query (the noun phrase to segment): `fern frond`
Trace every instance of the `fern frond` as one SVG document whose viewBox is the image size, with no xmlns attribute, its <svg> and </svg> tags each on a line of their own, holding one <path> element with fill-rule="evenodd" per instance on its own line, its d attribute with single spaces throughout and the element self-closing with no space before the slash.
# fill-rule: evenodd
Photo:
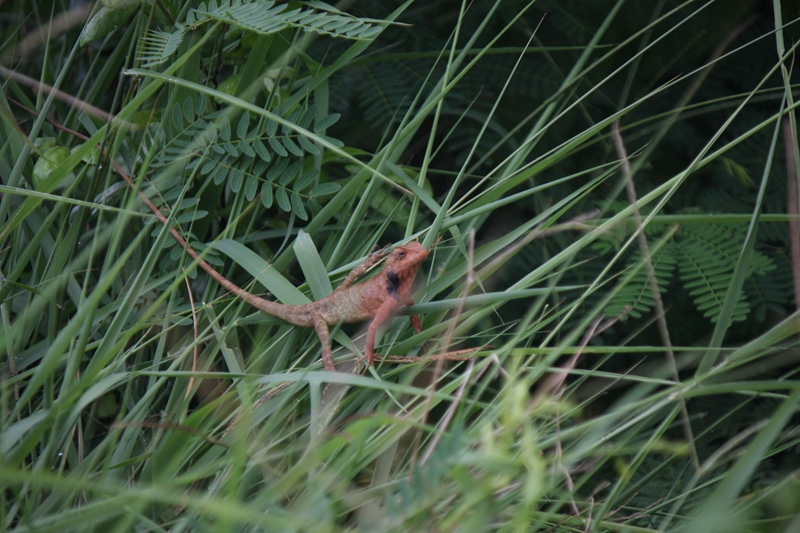
<svg viewBox="0 0 800 533">
<path fill-rule="evenodd" d="M 176 163 L 184 165 L 187 170 L 197 169 L 200 176 L 209 176 L 216 185 L 225 183 L 234 194 L 243 193 L 248 201 L 252 201 L 260 191 L 262 204 L 268 209 L 275 204 L 284 212 L 292 212 L 304 221 L 308 219 L 307 205 L 314 207 L 324 197 L 336 193 L 340 187 L 337 183 L 319 183 L 319 172 L 306 164 L 308 157 L 321 154 L 321 149 L 309 139 L 274 121 L 254 120 L 246 110 L 232 123 L 226 111 L 205 112 L 206 104 L 204 97 L 199 97 L 195 100 L 188 98 L 181 104 L 176 103 L 162 118 L 163 134 L 155 137 L 167 139 L 154 159 L 151 167 L 157 170 Z M 335 145 L 342 145 L 339 141 L 319 132 L 338 121 L 338 114 L 326 115 L 317 121 L 315 106 L 306 109 L 296 107 L 284 118 L 302 128 L 317 131 L 316 135 Z M 170 199 L 170 188 L 183 186 L 177 183 L 160 189 L 166 199 Z M 273 113 L 282 114 L 278 108 Z"/>
<path fill-rule="evenodd" d="M 733 271 L 738 260 L 744 238 L 741 232 L 731 227 L 715 225 L 707 225 L 687 229 L 681 232 L 681 238 L 677 241 L 681 254 L 679 262 L 682 278 L 685 286 L 690 292 L 698 309 L 714 322 L 718 319 L 727 291 L 732 279 Z M 775 267 L 772 261 L 762 253 L 754 252 L 748 270 L 748 275 L 763 274 Z M 743 321 L 751 308 L 742 292 L 735 306 L 732 321 Z"/>
<path fill-rule="evenodd" d="M 778 252 L 769 254 L 773 264 L 770 275 L 752 276 L 746 280 L 744 287 L 745 294 L 753 310 L 756 320 L 763 322 L 766 318 L 769 311 L 781 314 L 785 314 L 791 302 L 792 288 L 792 278 L 791 261 L 784 255 Z"/>
<path fill-rule="evenodd" d="M 625 286 L 620 289 L 605 310 L 605 316 L 610 317 L 622 315 L 627 309 L 627 314 L 635 318 L 639 318 L 650 311 L 654 304 L 652 291 L 645 268 L 641 268 Z M 671 244 L 661 250 L 652 258 L 654 270 L 658 287 L 661 293 L 665 292 L 677 264 L 677 260 L 671 249 Z M 642 261 L 641 253 L 637 252 L 629 267 L 636 265 Z"/>
<path fill-rule="evenodd" d="M 182 41 L 185 34 L 185 27 L 181 25 L 176 25 L 177 29 L 171 33 L 158 30 L 151 30 L 141 39 L 139 49 L 137 60 L 140 61 L 143 67 L 153 67 L 164 63 L 175 53 Z"/>
<path fill-rule="evenodd" d="M 298 8 L 286 11 L 287 4 L 276 5 L 274 1 L 250 0 L 239 2 L 224 0 L 217 5 L 215 1 L 211 0 L 207 6 L 203 3 L 193 11 L 199 23 L 203 18 L 218 20 L 239 28 L 262 34 L 276 33 L 288 27 L 293 27 L 308 32 L 313 31 L 320 34 L 359 40 L 371 39 L 381 31 L 382 27 L 345 14 L 332 14 L 320 10 Z"/>
</svg>

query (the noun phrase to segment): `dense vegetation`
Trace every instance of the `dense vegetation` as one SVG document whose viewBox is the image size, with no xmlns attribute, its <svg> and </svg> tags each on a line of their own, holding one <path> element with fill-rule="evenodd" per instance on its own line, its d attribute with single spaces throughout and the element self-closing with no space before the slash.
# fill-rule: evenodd
<svg viewBox="0 0 800 533">
<path fill-rule="evenodd" d="M 104 0 L 100 3 L 25 0 L 0 3 L 0 515 L 0 531 L 585 531 L 800 531 L 800 359 L 796 299 L 800 286 L 799 164 L 793 75 L 800 1 L 565 0 L 448 2 L 273 2 L 261 0 Z M 365 328 L 344 326 L 333 331 L 337 373 L 322 371 L 317 334 L 256 311 L 209 279 L 125 181 L 128 176 L 208 262 L 241 287 L 287 304 L 321 299 L 376 246 L 418 240 L 432 249 L 417 278 L 414 311 L 424 318 L 421 335 L 398 317 L 378 336 L 378 353 L 409 358 L 477 348 L 469 360 L 383 361 L 354 373 Z"/>
</svg>

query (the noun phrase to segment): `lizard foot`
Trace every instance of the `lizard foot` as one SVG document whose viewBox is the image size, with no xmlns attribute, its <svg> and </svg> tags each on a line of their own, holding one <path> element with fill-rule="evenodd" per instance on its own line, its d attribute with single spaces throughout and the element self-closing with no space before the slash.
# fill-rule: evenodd
<svg viewBox="0 0 800 533">
<path fill-rule="evenodd" d="M 377 244 L 373 246 L 370 252 L 368 257 L 375 257 L 376 261 L 381 259 L 389 254 L 388 249 L 391 245 L 391 243 L 385 245 L 379 249 Z"/>
<path fill-rule="evenodd" d="M 356 374 L 362 374 L 361 365 L 362 361 L 367 360 L 367 362 L 364 368 L 364 374 L 370 366 L 374 366 L 374 363 L 369 361 L 367 355 L 357 358 L 355 365 L 355 370 L 354 368 Z M 376 358 L 382 358 L 378 354 L 374 354 Z"/>
</svg>

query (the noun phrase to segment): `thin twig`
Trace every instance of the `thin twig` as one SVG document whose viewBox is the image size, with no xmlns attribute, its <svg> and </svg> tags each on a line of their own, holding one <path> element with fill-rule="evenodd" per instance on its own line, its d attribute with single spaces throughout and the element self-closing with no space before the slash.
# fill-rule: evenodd
<svg viewBox="0 0 800 533">
<path fill-rule="evenodd" d="M 584 533 L 588 533 L 590 530 L 591 525 L 592 521 L 592 512 L 594 507 L 594 503 L 595 503 L 593 498 L 589 499 L 588 513 L 586 521 L 584 528 Z"/>
<path fill-rule="evenodd" d="M 560 371 L 549 376 L 540 386 L 536 396 L 535 403 L 539 403 L 546 397 L 557 398 L 561 396 L 565 390 L 564 383 L 568 375 L 576 366 L 578 360 L 591 339 L 606 330 L 618 321 L 624 315 L 621 314 L 616 317 L 612 318 L 601 324 L 602 317 L 597 318 L 584 334 L 580 343 L 577 349 L 567 362 L 560 367 Z"/>
<path fill-rule="evenodd" d="M 790 215 L 789 222 L 789 233 L 790 253 L 795 303 L 796 308 L 800 309 L 800 221 L 797 216 L 800 212 L 798 205 L 798 180 L 796 150 L 796 141 L 789 117 L 785 117 L 783 123 L 786 159 L 787 193 L 787 214 Z"/>
<path fill-rule="evenodd" d="M 412 363 L 433 361 L 441 359 L 451 361 L 462 361 L 473 360 L 474 353 L 491 348 L 491 346 L 485 346 L 481 347 L 464 349 L 432 355 L 411 357 L 412 356 L 376 356 L 377 361 L 392 363 Z"/>
<path fill-rule="evenodd" d="M 187 286 L 187 290 L 189 297 L 192 316 L 194 340 L 193 345 L 192 375 L 189 382 L 185 396 L 185 400 L 189 398 L 195 379 L 194 373 L 197 371 L 198 351 L 199 353 L 198 342 L 199 332 L 194 299 L 188 275 L 183 278 Z"/>
<path fill-rule="evenodd" d="M 620 131 L 618 119 L 612 126 L 612 135 L 617 155 L 620 160 L 628 200 L 633 209 L 633 216 L 637 241 L 644 264 L 654 303 L 654 309 L 657 327 L 662 342 L 669 367 L 676 385 L 681 384 L 676 361 L 665 316 L 665 311 L 647 240 L 645 235 L 630 163 L 626 149 Z M 700 467 L 687 408 L 682 394 L 678 391 L 677 397 L 680 404 L 683 430 L 692 454 L 692 461 L 696 472 Z"/>
<path fill-rule="evenodd" d="M 125 121 L 120 121 L 116 116 L 58 89 L 20 73 L 10 70 L 0 65 L 0 74 L 12 79 L 18 83 L 29 87 L 34 90 L 43 92 L 46 94 L 52 94 L 57 99 L 80 111 L 82 111 L 94 116 L 104 122 L 114 122 L 127 128 L 136 129 L 135 124 Z"/>
</svg>

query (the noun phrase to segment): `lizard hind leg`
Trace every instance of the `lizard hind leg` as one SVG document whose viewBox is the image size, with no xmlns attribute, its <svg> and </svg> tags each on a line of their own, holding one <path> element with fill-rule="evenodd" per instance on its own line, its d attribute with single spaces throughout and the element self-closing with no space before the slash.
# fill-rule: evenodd
<svg viewBox="0 0 800 533">
<path fill-rule="evenodd" d="M 314 322 L 314 326 L 322 347 L 322 358 L 323 366 L 326 371 L 334 372 L 336 370 L 332 353 L 329 329 L 327 324 L 322 317 L 317 317 Z"/>
<path fill-rule="evenodd" d="M 410 320 L 414 331 L 418 334 L 422 332 L 422 327 L 421 322 L 418 315 L 414 314 L 410 316 Z M 422 346 L 421 353 L 426 354 L 428 351 L 428 343 L 429 342 L 425 341 Z"/>
<path fill-rule="evenodd" d="M 419 316 L 416 314 L 409 315 L 411 324 L 416 334 L 422 333 L 422 325 Z M 428 352 L 428 343 L 429 342 L 425 341 L 422 346 L 422 353 L 424 354 Z M 414 301 L 413 297 L 409 296 L 406 302 L 406 305 L 413 305 Z M 439 238 L 434 245 L 438 242 Z"/>
</svg>

